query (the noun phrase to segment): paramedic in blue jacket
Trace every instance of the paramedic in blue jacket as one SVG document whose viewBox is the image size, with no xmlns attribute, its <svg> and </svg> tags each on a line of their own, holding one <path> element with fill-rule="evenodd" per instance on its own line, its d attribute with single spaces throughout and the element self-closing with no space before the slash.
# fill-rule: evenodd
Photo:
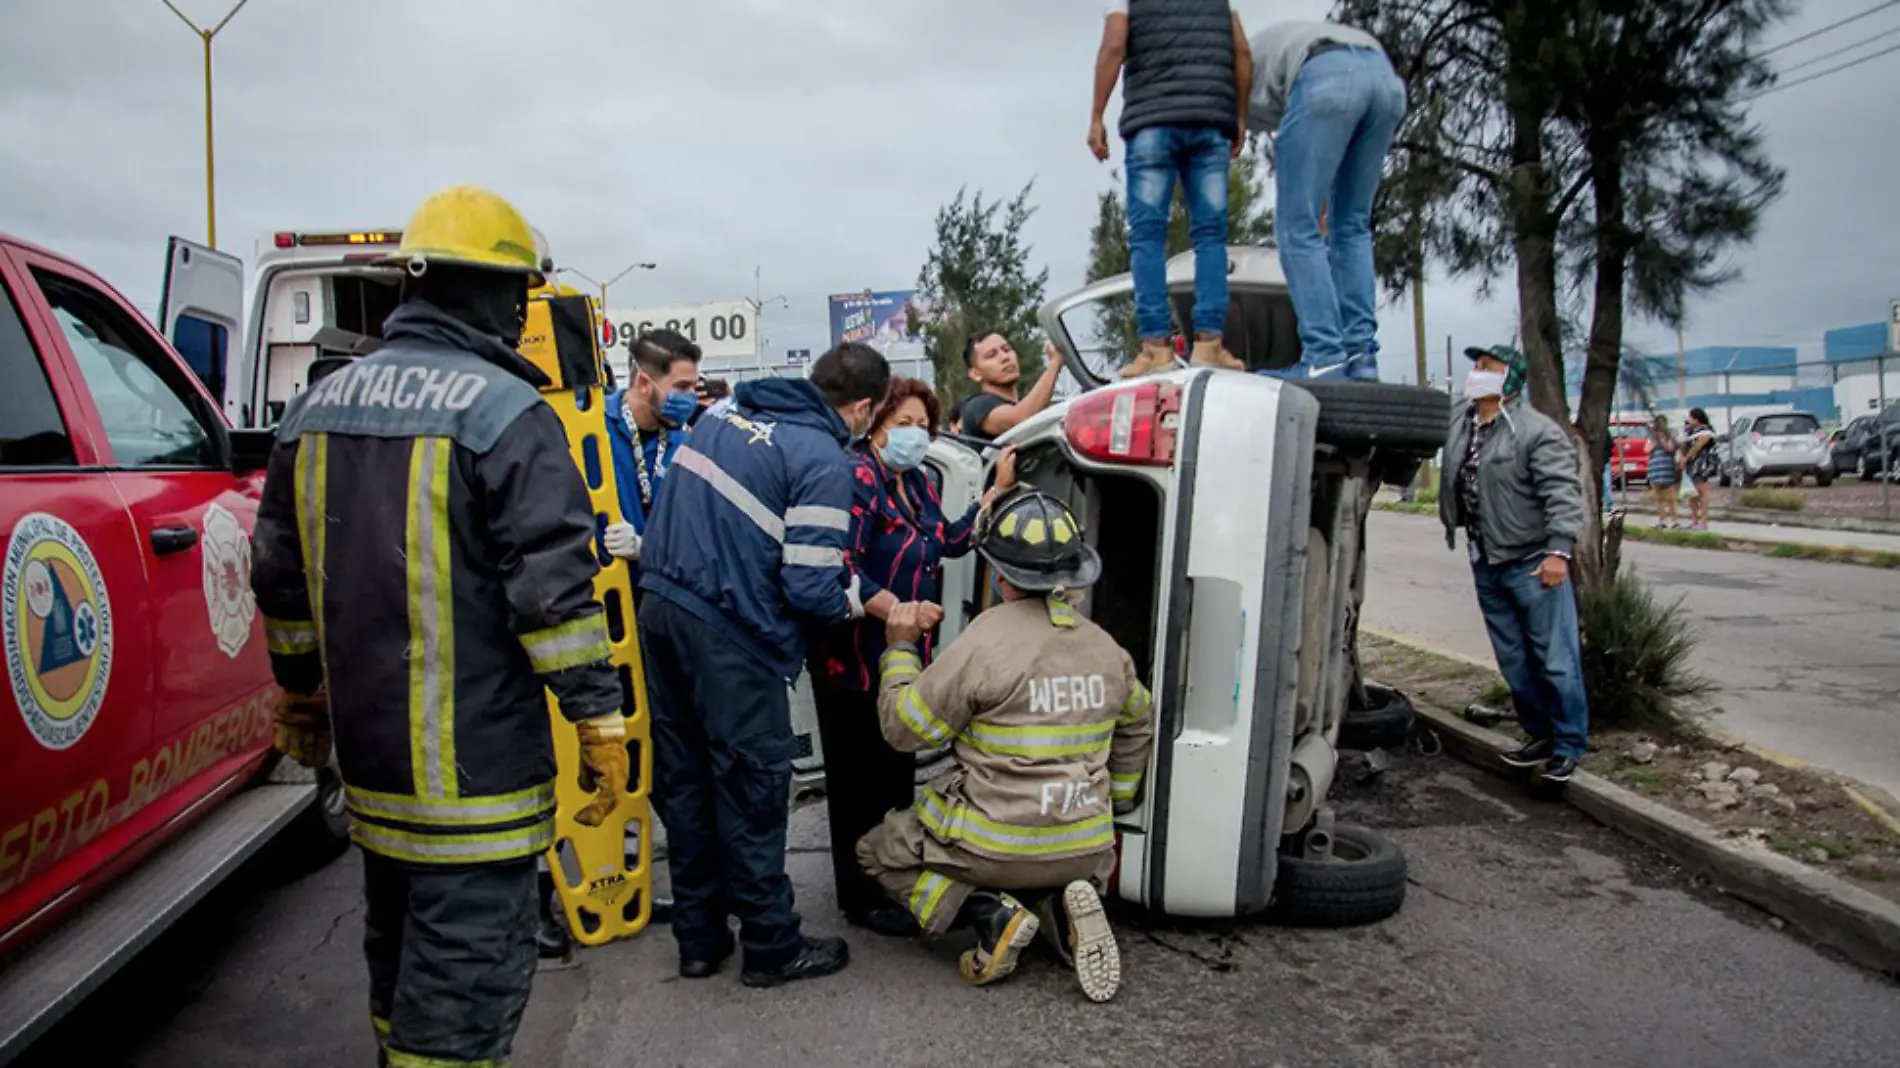
<svg viewBox="0 0 1900 1068">
<path fill-rule="evenodd" d="M 727 919 L 739 918 L 743 983 L 758 988 L 835 973 L 849 962 L 843 939 L 804 936 L 784 867 L 791 767 L 795 742 L 789 719 L 788 686 L 802 668 L 805 629 L 840 625 L 864 614 L 846 558 L 854 493 L 845 447 L 866 433 L 891 378 L 886 360 L 869 346 L 847 342 L 819 357 L 806 380 L 771 378 L 739 384 L 733 408 L 719 417 L 702 417 L 678 453 L 647 532 L 641 585 L 645 593 L 639 626 L 652 704 L 656 778 L 654 798 L 667 831 L 674 908 L 672 924 L 683 978 L 709 978 L 735 949 Z"/>
<path fill-rule="evenodd" d="M 606 417 L 622 521 L 608 525 L 603 534 L 603 545 L 610 554 L 628 561 L 637 589 L 643 541 L 663 481 L 687 435 L 685 427 L 698 410 L 697 386 L 701 349 L 687 338 L 669 329 L 645 332 L 630 344 L 630 375 L 627 387 L 606 395 Z"/>
</svg>

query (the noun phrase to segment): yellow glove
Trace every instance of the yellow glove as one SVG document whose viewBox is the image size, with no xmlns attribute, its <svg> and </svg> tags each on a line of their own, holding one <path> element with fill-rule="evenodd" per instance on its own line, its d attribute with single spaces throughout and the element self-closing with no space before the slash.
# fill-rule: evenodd
<svg viewBox="0 0 1900 1068">
<path fill-rule="evenodd" d="M 630 760 L 626 745 L 625 717 L 618 712 L 582 721 L 577 724 L 581 761 L 579 784 L 582 790 L 595 792 L 594 799 L 574 816 L 581 826 L 594 827 L 601 826 L 617 805 L 619 798 L 627 789 L 630 773 Z"/>
<path fill-rule="evenodd" d="M 285 692 L 274 715 L 274 748 L 296 763 L 309 768 L 320 768 L 329 762 L 332 746 L 332 727 L 326 694 L 302 694 Z"/>
</svg>

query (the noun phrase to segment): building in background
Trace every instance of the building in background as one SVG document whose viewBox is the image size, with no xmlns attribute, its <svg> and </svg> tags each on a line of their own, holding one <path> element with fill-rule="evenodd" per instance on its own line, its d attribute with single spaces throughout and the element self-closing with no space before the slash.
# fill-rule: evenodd
<svg viewBox="0 0 1900 1068">
<path fill-rule="evenodd" d="M 1657 414 L 1666 415 L 1673 426 L 1680 428 L 1690 408 L 1703 408 L 1719 434 L 1736 419 L 1774 412 L 1796 410 L 1810 412 L 1824 423 L 1840 421 L 1834 393 L 1818 365 L 1801 363 L 1797 349 L 1789 346 L 1710 346 L 1690 349 L 1680 355 L 1627 352 L 1622 359 L 1611 419 L 1647 421 Z M 1573 408 L 1579 401 L 1585 358 L 1579 351 L 1566 358 L 1567 389 Z"/>
<path fill-rule="evenodd" d="M 933 369 L 921 334 L 912 332 L 913 311 L 920 317 L 923 311 L 913 291 L 874 291 L 868 289 L 857 293 L 835 294 L 829 297 L 831 343 L 858 342 L 870 344 L 881 352 L 890 363 L 893 373 L 921 379 L 934 385 Z"/>
<path fill-rule="evenodd" d="M 1893 349 L 1892 328 L 1889 323 L 1875 322 L 1827 331 L 1824 336 L 1824 352 L 1835 402 L 1841 421 L 1846 422 L 1863 415 L 1873 414 L 1900 399 L 1900 354 Z"/>
</svg>

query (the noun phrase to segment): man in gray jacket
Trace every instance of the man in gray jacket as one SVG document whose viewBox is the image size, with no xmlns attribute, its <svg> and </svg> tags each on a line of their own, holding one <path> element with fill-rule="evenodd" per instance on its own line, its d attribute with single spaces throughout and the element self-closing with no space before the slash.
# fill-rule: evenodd
<svg viewBox="0 0 1900 1068">
<path fill-rule="evenodd" d="M 1534 409 L 1513 403 L 1521 391 L 1525 366 L 1521 355 L 1506 346 L 1465 350 L 1475 366 L 1467 378 L 1464 402 L 1454 411 L 1445 453 L 1446 482 L 1440 494 L 1440 514 L 1450 548 L 1459 529 L 1465 531 L 1479 602 L 1500 671 L 1511 690 L 1520 721 L 1531 741 L 1503 755 L 1504 762 L 1519 768 L 1541 767 L 1545 781 L 1568 782 L 1587 748 L 1588 716 L 1575 597 L 1569 583 L 1570 553 L 1582 530 L 1584 497 L 1576 453 L 1562 427 Z"/>
</svg>

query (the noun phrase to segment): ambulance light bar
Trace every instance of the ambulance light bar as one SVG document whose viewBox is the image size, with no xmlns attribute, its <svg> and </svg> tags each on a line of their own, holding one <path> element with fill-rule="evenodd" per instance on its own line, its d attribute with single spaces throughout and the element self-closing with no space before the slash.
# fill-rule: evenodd
<svg viewBox="0 0 1900 1068">
<path fill-rule="evenodd" d="M 312 233 L 278 232 L 274 237 L 275 248 L 286 249 L 297 247 L 358 246 L 400 244 L 401 232 L 385 231 L 362 231 L 360 232 Z"/>
</svg>

